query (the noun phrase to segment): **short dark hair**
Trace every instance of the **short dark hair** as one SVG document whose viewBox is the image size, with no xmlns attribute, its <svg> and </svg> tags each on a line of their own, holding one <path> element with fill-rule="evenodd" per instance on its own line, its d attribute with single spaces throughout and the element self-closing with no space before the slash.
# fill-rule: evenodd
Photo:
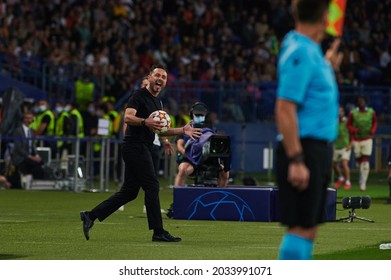
<svg viewBox="0 0 391 280">
<path fill-rule="evenodd" d="M 151 66 L 149 73 L 152 73 L 155 69 L 159 68 L 160 69 L 166 70 L 164 71 L 168 72 L 165 66 L 160 64 L 155 64 Z M 148 75 L 147 76 L 148 78 Z"/>
<path fill-rule="evenodd" d="M 331 0 L 292 0 L 292 14 L 295 20 L 300 22 L 307 23 L 315 23 L 320 21 L 322 17 L 325 12 L 329 7 Z"/>
</svg>

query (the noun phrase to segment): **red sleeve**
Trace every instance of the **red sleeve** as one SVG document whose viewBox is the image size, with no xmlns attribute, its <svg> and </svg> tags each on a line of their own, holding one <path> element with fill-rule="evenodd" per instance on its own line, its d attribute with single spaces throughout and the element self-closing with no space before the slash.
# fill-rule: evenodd
<svg viewBox="0 0 391 280">
<path fill-rule="evenodd" d="M 353 134 L 357 132 L 357 130 L 352 124 L 352 122 L 353 118 L 352 113 L 349 113 L 347 122 L 347 126 L 350 133 L 351 134 Z"/>
<path fill-rule="evenodd" d="M 374 111 L 372 122 L 371 134 L 374 134 L 377 128 L 377 117 L 375 112 Z"/>
</svg>

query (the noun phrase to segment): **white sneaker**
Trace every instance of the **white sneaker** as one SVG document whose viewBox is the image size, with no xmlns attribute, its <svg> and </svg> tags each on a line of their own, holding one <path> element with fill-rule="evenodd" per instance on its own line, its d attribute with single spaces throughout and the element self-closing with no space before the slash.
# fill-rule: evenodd
<svg viewBox="0 0 391 280">
<path fill-rule="evenodd" d="M 365 190 L 366 192 L 366 185 L 364 184 L 360 184 L 360 191 L 364 192 Z"/>
</svg>

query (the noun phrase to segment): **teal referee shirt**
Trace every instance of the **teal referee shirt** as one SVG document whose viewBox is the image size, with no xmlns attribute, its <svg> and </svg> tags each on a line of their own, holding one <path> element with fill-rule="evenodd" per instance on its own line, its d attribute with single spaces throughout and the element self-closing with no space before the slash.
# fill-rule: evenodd
<svg viewBox="0 0 391 280">
<path fill-rule="evenodd" d="M 334 72 L 330 64 L 326 61 L 320 45 L 311 40 L 310 38 L 295 31 L 291 31 L 284 38 L 281 49 L 278 62 L 278 80 L 277 98 L 291 101 L 297 104 L 297 110 L 299 133 L 299 138 L 310 138 L 327 141 L 335 141 L 338 129 L 338 103 L 339 95 Z"/>
</svg>

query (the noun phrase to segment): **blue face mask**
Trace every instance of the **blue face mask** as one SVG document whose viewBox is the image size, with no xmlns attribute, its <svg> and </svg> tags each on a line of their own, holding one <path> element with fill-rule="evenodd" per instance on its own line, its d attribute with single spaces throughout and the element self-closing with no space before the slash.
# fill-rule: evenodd
<svg viewBox="0 0 391 280">
<path fill-rule="evenodd" d="M 194 116 L 193 119 L 195 124 L 199 124 L 204 122 L 205 120 L 205 116 Z"/>
</svg>

